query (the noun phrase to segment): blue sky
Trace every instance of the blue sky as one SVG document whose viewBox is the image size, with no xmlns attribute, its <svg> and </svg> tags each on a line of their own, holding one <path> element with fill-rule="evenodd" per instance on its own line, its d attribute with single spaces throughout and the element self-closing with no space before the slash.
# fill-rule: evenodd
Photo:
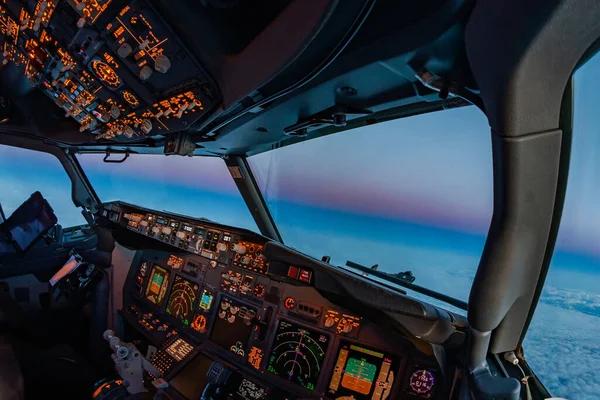
<svg viewBox="0 0 600 400">
<path fill-rule="evenodd" d="M 250 163 L 286 243 L 316 257 L 329 254 L 336 265 L 351 260 L 368 266 L 378 263 L 381 270 L 393 272 L 412 270 L 417 278 L 416 283 L 466 300 L 479 260 L 492 213 L 492 166 L 490 132 L 485 116 L 472 107 L 413 117 L 345 132 L 252 157 Z M 543 295 L 525 343 L 525 351 L 529 361 L 554 395 L 583 399 L 597 399 L 600 388 L 594 377 L 600 374 L 600 345 L 594 337 L 600 330 L 600 115 L 598 108 L 600 88 L 600 59 L 598 55 L 577 73 L 575 83 L 575 132 L 566 202 L 557 245 Z M 157 209 L 163 209 L 257 230 L 222 161 L 217 158 L 199 158 L 132 156 L 123 164 L 104 164 L 101 155 L 84 155 L 79 159 L 103 201 L 119 199 Z M 10 213 L 35 190 L 40 190 L 55 209 L 61 223 L 66 226 L 85 222 L 70 201 L 70 184 L 58 161 L 53 156 L 0 146 L 0 200 L 6 212 Z"/>
</svg>

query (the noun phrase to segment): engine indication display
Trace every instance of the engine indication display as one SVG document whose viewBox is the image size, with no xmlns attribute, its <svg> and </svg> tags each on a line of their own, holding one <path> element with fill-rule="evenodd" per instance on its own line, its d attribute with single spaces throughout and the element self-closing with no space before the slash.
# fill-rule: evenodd
<svg viewBox="0 0 600 400">
<path fill-rule="evenodd" d="M 157 265 L 155 265 L 152 270 L 148 284 L 146 288 L 145 295 L 148 300 L 157 305 L 161 304 L 164 297 L 165 297 L 168 285 L 169 276 L 169 272 L 165 269 Z"/>
<path fill-rule="evenodd" d="M 281 320 L 278 326 L 275 339 L 271 353 L 268 360 L 267 370 L 275 375 L 293 382 L 309 390 L 315 390 L 316 385 L 319 377 L 322 365 L 328 346 L 329 340 L 328 336 L 302 327 L 291 322 Z"/>
<path fill-rule="evenodd" d="M 239 357 L 244 359 L 252 330 L 252 324 L 257 314 L 256 309 L 248 306 L 238 301 L 225 297 L 223 297 L 220 302 L 217 317 L 214 324 L 210 339 L 222 347 L 230 351 Z"/>
<path fill-rule="evenodd" d="M 103 61 L 99 60 L 95 60 L 90 63 L 90 67 L 92 71 L 101 82 L 111 89 L 115 89 L 121 86 L 121 81 L 118 74 L 114 70 L 109 64 Z"/>
<path fill-rule="evenodd" d="M 182 321 L 186 325 L 190 324 L 193 311 L 193 307 L 196 299 L 196 294 L 198 291 L 198 285 L 191 282 L 179 276 L 176 275 L 166 309 L 167 313 Z"/>
<path fill-rule="evenodd" d="M 379 351 L 366 348 L 353 344 L 341 342 L 332 377 L 329 384 L 328 393 L 337 399 L 344 399 L 349 398 L 359 400 L 384 400 L 389 398 L 394 381 L 394 375 L 399 365 L 399 359 Z"/>
</svg>

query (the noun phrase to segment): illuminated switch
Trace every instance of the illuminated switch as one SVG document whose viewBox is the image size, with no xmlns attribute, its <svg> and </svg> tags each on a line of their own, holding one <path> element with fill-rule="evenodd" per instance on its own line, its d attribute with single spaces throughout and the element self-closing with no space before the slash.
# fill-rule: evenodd
<svg viewBox="0 0 600 400">
<path fill-rule="evenodd" d="M 145 49 L 148 45 L 149 44 L 149 40 L 147 39 L 145 40 L 141 43 L 140 42 L 139 49 L 141 50 Z"/>
<path fill-rule="evenodd" d="M 155 227 L 152 228 L 152 232 L 156 234 L 160 232 L 161 230 L 160 228 L 155 226 Z"/>
<path fill-rule="evenodd" d="M 180 119 L 183 115 L 184 111 L 187 109 L 188 105 L 187 103 L 185 104 L 179 108 L 177 115 L 176 113 L 176 118 Z"/>
<path fill-rule="evenodd" d="M 290 266 L 288 270 L 287 275 L 289 278 L 296 279 L 298 278 L 299 268 L 294 266 Z"/>
<path fill-rule="evenodd" d="M 163 233 L 167 235 L 171 234 L 172 230 L 170 227 L 163 227 L 162 230 Z"/>
<path fill-rule="evenodd" d="M 180 239 L 184 239 L 186 235 L 185 232 L 181 231 L 178 231 L 176 234 L 176 236 Z"/>
<path fill-rule="evenodd" d="M 149 225 L 149 222 L 145 220 L 141 221 L 140 220 L 140 225 L 146 227 Z"/>
<path fill-rule="evenodd" d="M 298 278 L 301 281 L 306 283 L 310 283 L 312 272 L 308 270 L 302 269 L 300 270 L 300 274 Z"/>
</svg>

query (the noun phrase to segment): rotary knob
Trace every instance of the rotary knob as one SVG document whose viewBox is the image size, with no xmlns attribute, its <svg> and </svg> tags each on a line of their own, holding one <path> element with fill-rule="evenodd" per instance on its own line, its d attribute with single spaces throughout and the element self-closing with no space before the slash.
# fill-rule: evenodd
<svg viewBox="0 0 600 400">
<path fill-rule="evenodd" d="M 246 252 L 246 246 L 242 244 L 235 244 L 232 246 L 232 250 L 239 254 L 245 254 Z"/>
<path fill-rule="evenodd" d="M 140 222 L 141 227 L 142 226 L 147 227 L 149 223 L 147 222 L 149 221 L 143 220 Z"/>
<path fill-rule="evenodd" d="M 143 81 L 147 80 L 152 76 L 153 72 L 152 68 L 148 67 L 150 66 L 144 65 L 139 72 L 139 78 Z"/>
<path fill-rule="evenodd" d="M 334 319 L 330 317 L 326 317 L 325 321 L 324 323 L 325 327 L 330 328 L 334 325 L 335 321 Z"/>
<path fill-rule="evenodd" d="M 126 58 L 127 57 L 131 54 L 133 50 L 131 46 L 127 43 L 126 42 L 122 44 L 121 44 L 117 50 L 117 54 L 122 58 Z"/>
<path fill-rule="evenodd" d="M 153 227 L 152 230 L 152 232 L 156 234 L 160 232 L 162 230 L 158 227 Z"/>
<path fill-rule="evenodd" d="M 135 133 L 135 132 L 132 128 L 128 126 L 124 126 L 123 133 L 126 137 L 131 138 Z"/>
<path fill-rule="evenodd" d="M 217 250 L 220 251 L 227 251 L 227 245 L 224 243 L 218 243 L 217 246 Z"/>
<path fill-rule="evenodd" d="M 353 326 L 352 322 L 348 321 L 345 321 L 342 326 L 341 332 L 346 333 L 346 334 L 351 332 L 353 328 Z"/>
<path fill-rule="evenodd" d="M 172 230 L 170 227 L 163 227 L 162 230 L 163 233 L 167 235 L 171 234 Z"/>
<path fill-rule="evenodd" d="M 171 63 L 170 59 L 166 56 L 162 54 L 158 56 L 157 55 L 155 62 L 155 70 L 161 73 L 166 74 L 169 70 L 171 67 Z"/>
<path fill-rule="evenodd" d="M 182 231 L 178 231 L 176 234 L 176 236 L 180 239 L 184 239 L 186 234 Z"/>
</svg>

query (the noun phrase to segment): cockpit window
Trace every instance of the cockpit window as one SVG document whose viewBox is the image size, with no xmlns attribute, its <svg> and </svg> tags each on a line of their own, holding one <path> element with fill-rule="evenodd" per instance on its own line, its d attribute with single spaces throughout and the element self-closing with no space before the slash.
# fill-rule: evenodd
<svg viewBox="0 0 600 400">
<path fill-rule="evenodd" d="M 523 345 L 527 361 L 553 396 L 575 399 L 598 399 L 600 391 L 600 342 L 597 337 L 600 329 L 600 122 L 597 103 L 600 98 L 600 54 L 597 54 L 574 74 L 574 114 L 573 135 L 569 174 L 565 202 L 555 249 L 542 293 Z"/>
<path fill-rule="evenodd" d="M 71 182 L 60 161 L 54 156 L 50 154 L 32 150 L 8 146 L 0 144 L 0 203 L 7 218 L 26 200 L 35 192 L 39 191 L 48 201 L 58 218 L 58 223 L 65 227 L 87 224 L 81 213 L 72 201 Z"/>
<path fill-rule="evenodd" d="M 104 163 L 104 154 L 84 154 L 77 156 L 80 164 L 98 195 L 103 202 L 119 200 L 141 206 L 196 217 L 203 217 L 220 223 L 259 231 L 233 180 L 223 160 L 216 157 L 187 157 L 156 155 L 131 155 L 124 163 Z"/>
<path fill-rule="evenodd" d="M 355 129 L 307 141 L 250 157 L 250 165 L 285 243 L 318 258 L 328 254 L 333 264 L 342 266 L 351 261 L 368 267 L 378 264 L 378 271 L 394 274 L 411 271 L 415 279 L 414 284 L 466 301 L 484 244 L 492 213 L 493 187 L 490 129 L 485 115 L 473 106 L 410 117 Z"/>
</svg>

